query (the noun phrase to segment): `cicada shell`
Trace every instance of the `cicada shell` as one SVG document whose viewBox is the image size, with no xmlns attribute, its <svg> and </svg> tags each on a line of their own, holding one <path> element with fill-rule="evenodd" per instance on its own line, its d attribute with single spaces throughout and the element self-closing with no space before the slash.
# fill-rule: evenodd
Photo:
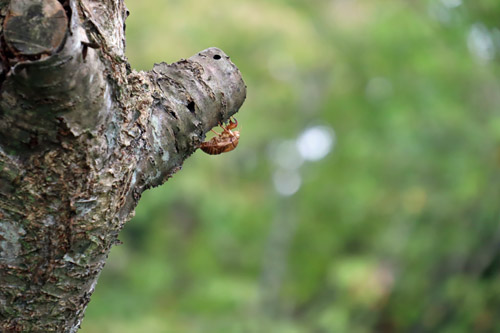
<svg viewBox="0 0 500 333">
<path fill-rule="evenodd" d="M 222 124 L 221 127 L 223 128 L 223 132 L 220 134 L 214 131 L 217 135 L 208 141 L 201 143 L 200 148 L 206 153 L 212 155 L 216 155 L 234 150 L 237 146 L 239 142 L 240 132 L 238 131 L 231 131 L 231 129 L 235 128 L 238 124 L 235 118 L 235 122 L 231 121 L 225 128 Z"/>
</svg>

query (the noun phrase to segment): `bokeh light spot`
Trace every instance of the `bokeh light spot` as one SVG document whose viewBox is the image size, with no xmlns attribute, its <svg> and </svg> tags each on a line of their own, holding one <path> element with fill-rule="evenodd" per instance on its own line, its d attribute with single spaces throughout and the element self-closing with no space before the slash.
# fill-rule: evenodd
<svg viewBox="0 0 500 333">
<path fill-rule="evenodd" d="M 284 140 L 277 143 L 273 143 L 268 151 L 269 157 L 278 167 L 283 169 L 294 170 L 299 168 L 303 163 L 304 159 L 298 150 L 295 140 Z"/>
<path fill-rule="evenodd" d="M 316 126 L 307 129 L 302 132 L 296 142 L 297 146 L 299 152 L 305 160 L 314 161 L 319 160 L 323 158 L 332 150 L 335 143 L 335 137 L 333 129 L 329 127 L 325 126 Z"/>
<path fill-rule="evenodd" d="M 467 39 L 467 44 L 470 52 L 474 55 L 480 60 L 485 61 L 489 61 L 493 59 L 495 52 L 495 47 L 490 33 L 486 27 L 482 24 L 476 23 L 470 28 L 469 33 Z"/>
<path fill-rule="evenodd" d="M 441 0 L 441 3 L 445 6 L 449 8 L 454 8 L 459 6 L 463 3 L 462 2 L 461 0 Z"/>
<path fill-rule="evenodd" d="M 273 175 L 273 183 L 276 190 L 279 194 L 284 196 L 288 196 L 292 195 L 298 191 L 300 187 L 302 182 L 300 174 L 296 171 L 279 169 Z"/>
</svg>

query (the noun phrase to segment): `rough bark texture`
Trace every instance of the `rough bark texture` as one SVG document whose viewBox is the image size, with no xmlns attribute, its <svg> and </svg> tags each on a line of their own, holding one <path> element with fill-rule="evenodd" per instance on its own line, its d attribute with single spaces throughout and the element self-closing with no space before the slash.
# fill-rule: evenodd
<svg viewBox="0 0 500 333">
<path fill-rule="evenodd" d="M 236 112 L 245 99 L 245 85 L 238 70 L 220 49 L 211 48 L 173 64 L 158 63 L 150 72 L 131 71 L 124 54 L 124 22 L 128 13 L 122 0 L 92 0 L 0 0 L 0 292 L 0 331 L 49 331 L 76 332 L 100 272 L 121 228 L 131 217 L 142 192 L 167 180 L 198 147 L 210 129 Z"/>
</svg>

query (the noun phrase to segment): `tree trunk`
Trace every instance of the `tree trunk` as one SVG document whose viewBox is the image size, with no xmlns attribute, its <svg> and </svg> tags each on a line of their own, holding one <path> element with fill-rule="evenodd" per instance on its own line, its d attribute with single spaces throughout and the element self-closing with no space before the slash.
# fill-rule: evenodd
<svg viewBox="0 0 500 333">
<path fill-rule="evenodd" d="M 246 87 L 237 68 L 220 49 L 211 48 L 173 64 L 157 63 L 149 73 L 132 71 L 125 57 L 124 23 L 128 12 L 122 0 L 0 0 L 0 299 L 0 331 L 73 332 L 77 331 L 100 272 L 121 228 L 133 215 L 135 206 L 144 190 L 161 184 L 181 168 L 183 161 L 197 149 L 210 129 L 237 112 L 245 98 Z"/>
</svg>

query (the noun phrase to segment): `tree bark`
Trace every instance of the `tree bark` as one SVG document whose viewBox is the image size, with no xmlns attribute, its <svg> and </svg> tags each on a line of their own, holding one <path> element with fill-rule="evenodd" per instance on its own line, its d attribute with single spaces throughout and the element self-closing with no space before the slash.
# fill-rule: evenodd
<svg viewBox="0 0 500 333">
<path fill-rule="evenodd" d="M 156 64 L 150 72 L 138 72 L 131 70 L 124 53 L 125 46 L 124 23 L 128 12 L 122 0 L 0 0 L 0 331 L 77 332 L 100 272 L 121 228 L 133 215 L 135 207 L 143 191 L 166 181 L 199 146 L 207 131 L 237 112 L 245 99 L 246 87 L 237 68 L 221 50 L 212 47 L 187 59 L 171 64 Z"/>
</svg>

